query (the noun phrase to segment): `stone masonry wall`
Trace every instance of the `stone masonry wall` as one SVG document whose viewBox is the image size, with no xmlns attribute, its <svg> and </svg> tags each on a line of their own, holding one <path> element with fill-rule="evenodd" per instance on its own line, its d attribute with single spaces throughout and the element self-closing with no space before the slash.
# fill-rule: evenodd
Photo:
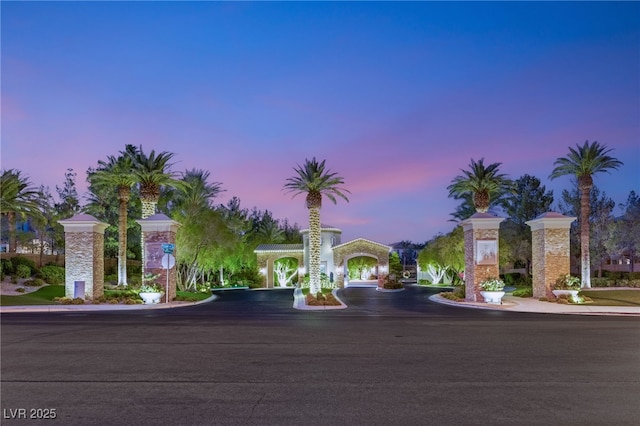
<svg viewBox="0 0 640 426">
<path fill-rule="evenodd" d="M 150 232 L 143 232 L 143 237 L 145 242 L 144 273 L 160 274 L 156 281 L 166 293 L 167 280 L 167 270 L 162 268 L 161 259 L 164 254 L 161 245 L 165 243 L 175 244 L 176 238 L 175 232 L 167 231 L 154 231 Z M 171 301 L 176 298 L 176 268 L 175 266 L 169 270 L 169 285 L 168 300 Z M 164 304 L 168 296 L 164 294 L 160 302 Z M 172 256 L 176 256 L 175 250 Z"/>
<path fill-rule="evenodd" d="M 104 249 L 103 251 L 104 237 L 102 234 L 90 232 L 69 232 L 65 234 L 65 250 L 66 254 L 65 279 L 65 297 L 74 298 L 74 285 L 75 281 L 84 281 L 85 285 L 85 293 L 82 297 L 90 300 L 103 295 L 104 291 Z"/>
<path fill-rule="evenodd" d="M 533 297 L 537 298 L 544 297 L 554 297 L 552 292 L 551 287 L 559 276 L 570 273 L 570 262 L 569 229 L 552 229 L 540 229 L 532 231 L 532 263 L 533 285 Z"/>
<path fill-rule="evenodd" d="M 93 277 L 92 300 L 103 295 L 104 295 L 104 234 L 100 233 L 93 233 Z"/>
<path fill-rule="evenodd" d="M 498 262 L 492 265 L 476 265 L 476 240 L 494 240 L 498 241 L 499 233 L 499 229 L 468 229 L 464 231 L 465 257 L 465 301 L 477 302 L 485 301 L 480 292 L 479 284 L 489 278 L 499 278 L 499 266 Z"/>
</svg>

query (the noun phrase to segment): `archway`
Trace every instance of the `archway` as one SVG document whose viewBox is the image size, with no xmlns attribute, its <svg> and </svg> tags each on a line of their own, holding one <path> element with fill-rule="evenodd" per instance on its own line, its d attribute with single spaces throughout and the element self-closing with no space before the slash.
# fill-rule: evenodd
<svg viewBox="0 0 640 426">
<path fill-rule="evenodd" d="M 257 247 L 254 251 L 257 256 L 257 264 L 260 271 L 263 276 L 263 287 L 272 288 L 276 285 L 274 278 L 274 265 L 276 261 L 282 258 L 292 258 L 298 261 L 298 282 L 304 278 L 304 256 L 302 244 L 265 244 Z"/>
<path fill-rule="evenodd" d="M 362 254 L 359 253 L 346 257 L 344 261 L 344 287 L 353 286 L 377 286 L 379 271 L 378 258 L 370 254 L 364 253 Z"/>
<path fill-rule="evenodd" d="M 389 262 L 389 254 L 392 247 L 382 244 L 361 238 L 333 247 L 334 264 L 336 271 L 336 287 L 345 287 L 345 276 L 348 279 L 347 263 L 349 259 L 361 256 L 367 256 L 377 259 L 377 283 L 378 287 L 382 287 L 385 279 L 388 274 Z"/>
</svg>

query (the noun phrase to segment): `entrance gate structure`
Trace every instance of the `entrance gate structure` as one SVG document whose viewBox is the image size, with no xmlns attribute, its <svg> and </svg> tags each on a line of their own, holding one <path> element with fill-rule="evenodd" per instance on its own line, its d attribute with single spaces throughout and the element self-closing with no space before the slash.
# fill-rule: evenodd
<svg viewBox="0 0 640 426">
<path fill-rule="evenodd" d="M 378 264 L 377 268 L 378 284 L 379 288 L 383 287 L 384 283 L 389 271 L 389 254 L 393 247 L 362 238 L 359 238 L 343 244 L 338 245 L 333 248 L 334 263 L 336 270 L 336 287 L 341 288 L 345 287 L 345 276 L 348 276 L 347 264 L 349 259 L 361 256 L 369 256 L 377 259 Z"/>
<path fill-rule="evenodd" d="M 298 262 L 298 283 L 304 279 L 304 272 L 305 268 L 304 261 L 304 251 L 303 244 L 260 244 L 254 251 L 257 256 L 257 264 L 260 271 L 264 278 L 263 283 L 263 287 L 270 288 L 275 288 L 274 277 L 274 263 L 278 260 L 284 258 L 295 258 Z"/>
</svg>

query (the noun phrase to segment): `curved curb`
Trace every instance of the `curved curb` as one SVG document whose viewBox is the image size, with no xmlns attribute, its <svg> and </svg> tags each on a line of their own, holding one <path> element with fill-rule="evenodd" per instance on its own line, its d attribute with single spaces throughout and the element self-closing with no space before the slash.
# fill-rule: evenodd
<svg viewBox="0 0 640 426">
<path fill-rule="evenodd" d="M 529 313 L 551 314 L 572 315 L 607 316 L 618 316 L 635 317 L 640 316 L 640 308 L 627 308 L 615 310 L 607 309 L 607 306 L 599 307 L 593 307 L 585 305 L 583 309 L 580 309 L 581 306 L 573 306 L 574 310 L 566 310 L 559 306 L 552 304 L 545 306 L 548 302 L 541 302 L 537 301 L 529 303 L 521 303 L 511 300 L 501 305 L 497 305 L 475 302 L 457 302 L 442 297 L 438 294 L 434 294 L 428 298 L 431 302 L 457 307 L 490 310 Z"/>
<path fill-rule="evenodd" d="M 400 292 L 405 290 L 405 288 L 397 289 L 386 289 L 378 287 L 376 287 L 376 291 L 377 291 L 385 293 L 389 293 Z"/>
<path fill-rule="evenodd" d="M 339 289 L 333 289 L 332 293 L 336 299 L 341 303 L 341 306 L 310 306 L 306 305 L 305 301 L 305 297 L 302 292 L 301 288 L 296 288 L 294 292 L 294 297 L 293 308 L 298 310 L 315 311 L 321 311 L 341 309 L 346 309 L 348 306 L 338 297 L 337 293 Z"/>
<path fill-rule="evenodd" d="M 79 312 L 121 311 L 160 309 L 166 309 L 186 307 L 211 302 L 217 300 L 220 296 L 213 295 L 208 298 L 197 302 L 172 302 L 168 304 L 152 304 L 148 305 L 142 304 L 129 305 L 109 304 L 94 304 L 72 305 L 36 305 L 6 306 L 0 307 L 0 314 L 9 313 L 22 313 L 44 312 L 48 313 L 57 312 Z"/>
</svg>

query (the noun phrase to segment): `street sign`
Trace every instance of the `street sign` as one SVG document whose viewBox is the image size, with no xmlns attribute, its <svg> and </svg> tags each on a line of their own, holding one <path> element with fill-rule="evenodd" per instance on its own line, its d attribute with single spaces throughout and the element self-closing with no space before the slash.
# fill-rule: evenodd
<svg viewBox="0 0 640 426">
<path fill-rule="evenodd" d="M 164 256 L 163 254 L 162 261 L 161 259 L 163 269 L 170 269 L 174 267 L 175 265 L 175 258 L 173 255 L 169 254 L 165 254 Z"/>
<path fill-rule="evenodd" d="M 172 254 L 175 248 L 175 245 L 173 244 L 168 243 L 164 243 L 163 242 L 162 247 L 164 253 Z"/>
</svg>

